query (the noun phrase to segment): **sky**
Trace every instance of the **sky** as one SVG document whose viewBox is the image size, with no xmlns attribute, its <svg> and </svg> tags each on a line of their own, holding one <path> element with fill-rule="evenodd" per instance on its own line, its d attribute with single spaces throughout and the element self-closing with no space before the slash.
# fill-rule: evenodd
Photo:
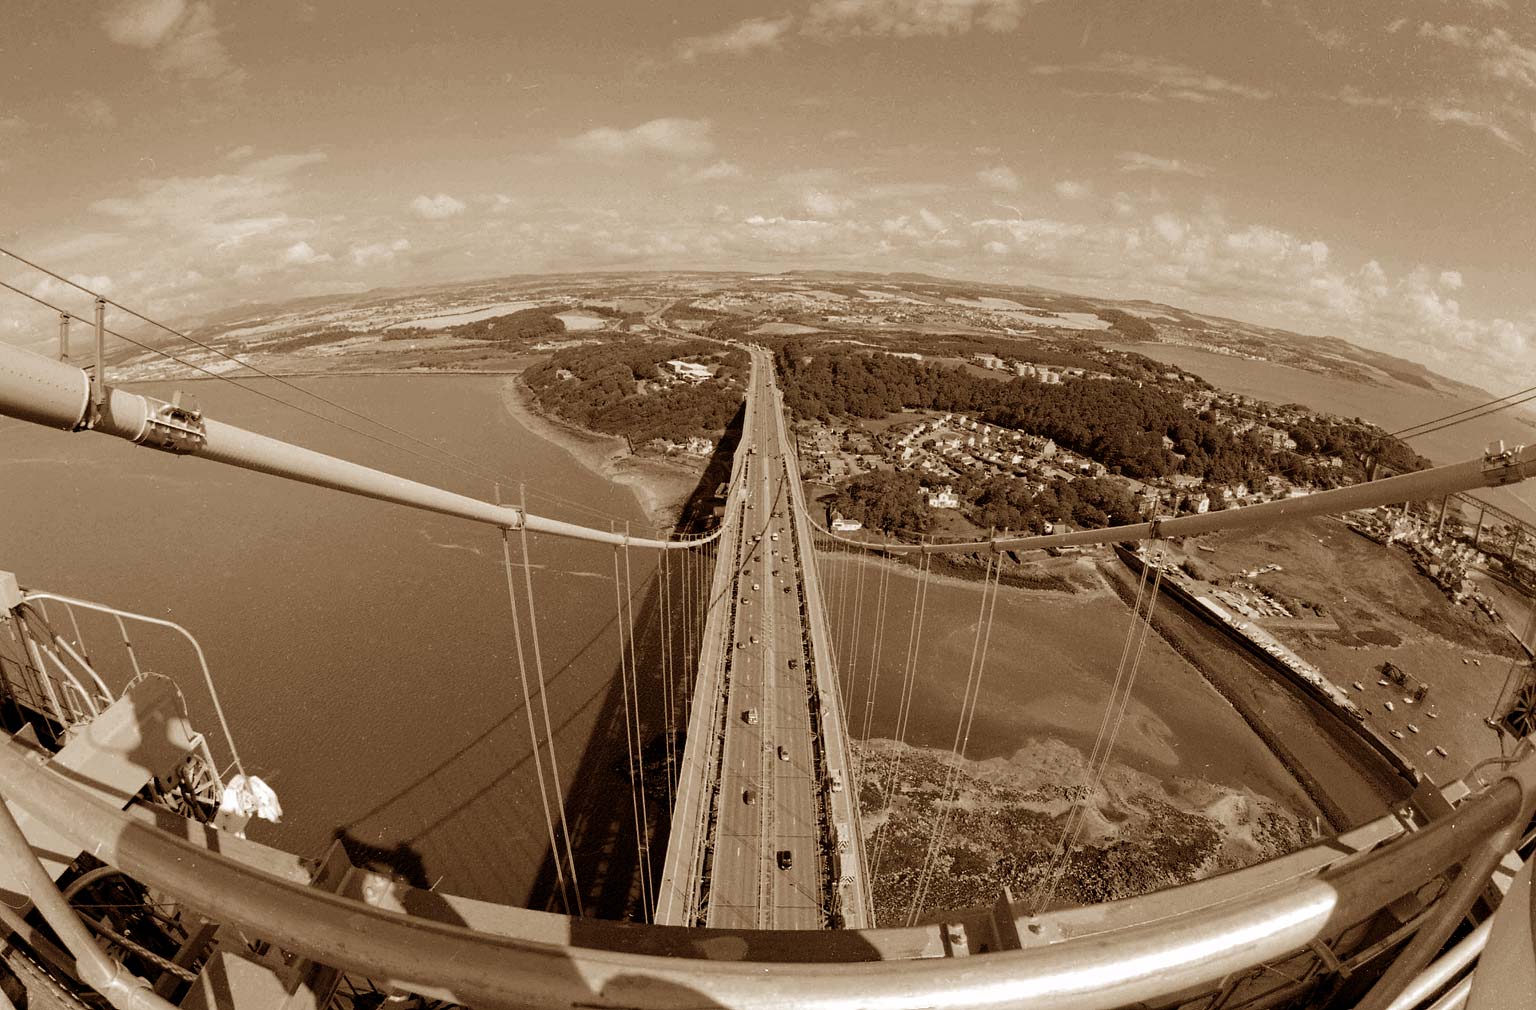
<svg viewBox="0 0 1536 1010">
<path fill-rule="evenodd" d="M 1501 393 L 1536 382 L 1536 20 L 1529 0 L 1415 0 L 1345 4 L 1307 0 L 786 0 L 778 3 L 586 0 L 445 3 L 162 0 L 10 0 L 0 47 L 0 243 L 134 307 L 185 324 L 240 303 L 520 273 L 676 268 L 896 270 L 1163 302 L 1306 333 L 1339 335 Z M 39 344 L 53 336 L 49 318 L 0 290 L 0 340 Z M 0 279 L 84 312 L 89 303 L 0 258 Z"/>
</svg>

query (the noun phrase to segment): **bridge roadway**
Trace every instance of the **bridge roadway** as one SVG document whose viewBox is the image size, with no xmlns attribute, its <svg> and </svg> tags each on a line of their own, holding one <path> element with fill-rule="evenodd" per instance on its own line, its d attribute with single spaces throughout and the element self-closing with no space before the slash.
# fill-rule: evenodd
<svg viewBox="0 0 1536 1010">
<path fill-rule="evenodd" d="M 744 430 L 732 476 L 681 776 L 655 916 L 658 923 L 732 928 L 803 929 L 870 926 L 848 751 L 822 607 L 815 577 L 809 527 L 768 353 L 754 348 Z"/>
</svg>

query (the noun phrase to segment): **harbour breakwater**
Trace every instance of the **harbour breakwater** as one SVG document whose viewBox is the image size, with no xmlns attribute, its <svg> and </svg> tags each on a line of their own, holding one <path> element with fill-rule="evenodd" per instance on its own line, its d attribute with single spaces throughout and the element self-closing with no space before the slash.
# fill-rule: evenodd
<svg viewBox="0 0 1536 1010">
<path fill-rule="evenodd" d="M 1214 602 L 1191 590 L 1181 575 L 1165 574 L 1160 588 L 1181 606 L 1157 610 L 1152 624 L 1169 643 L 1195 665 L 1287 767 L 1337 830 L 1368 821 L 1410 793 L 1422 778 L 1414 767 L 1386 738 L 1360 720 L 1358 707 L 1320 672 L 1265 634 L 1261 640 L 1252 624 L 1234 619 Z M 1115 548 L 1125 567 L 1104 565 L 1104 573 L 1127 602 L 1136 587 L 1114 571 L 1140 573 L 1144 562 L 1133 550 Z M 1262 680 L 1254 677 L 1256 671 L 1268 674 Z"/>
</svg>

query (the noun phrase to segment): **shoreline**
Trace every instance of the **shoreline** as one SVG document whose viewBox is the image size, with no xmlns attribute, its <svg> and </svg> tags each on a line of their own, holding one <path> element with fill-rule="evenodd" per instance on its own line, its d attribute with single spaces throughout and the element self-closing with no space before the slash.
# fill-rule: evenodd
<svg viewBox="0 0 1536 1010">
<path fill-rule="evenodd" d="M 1054 565 L 1050 576 L 1066 586 L 1044 585 L 1016 578 L 1011 581 L 1007 572 L 999 583 L 1002 589 L 1035 596 L 1052 597 L 1068 600 L 1092 597 L 1096 593 L 1111 594 L 1110 588 L 1097 579 L 1084 578 L 1083 582 L 1076 582 L 1061 572 L 1092 572 L 1091 555 L 1080 555 L 1069 563 Z M 840 558 L 818 546 L 824 558 L 832 562 L 854 560 L 858 563 L 877 567 L 886 567 L 914 579 L 919 578 L 919 571 L 914 564 L 891 557 L 879 555 L 872 550 L 856 558 L 845 556 Z M 935 584 L 974 589 L 982 584 L 983 569 L 976 568 L 974 576 L 960 573 L 970 571 L 963 566 L 950 565 L 948 571 L 929 568 L 923 577 Z"/>
<path fill-rule="evenodd" d="M 600 477 L 629 489 L 654 527 L 669 532 L 675 528 L 683 507 L 700 479 L 678 465 L 639 457 L 631 452 L 624 437 L 591 431 L 550 416 L 540 410 L 532 392 L 523 380 L 523 369 L 500 373 L 508 377 L 501 385 L 502 408 L 519 424 L 570 453 L 583 468 Z"/>
</svg>

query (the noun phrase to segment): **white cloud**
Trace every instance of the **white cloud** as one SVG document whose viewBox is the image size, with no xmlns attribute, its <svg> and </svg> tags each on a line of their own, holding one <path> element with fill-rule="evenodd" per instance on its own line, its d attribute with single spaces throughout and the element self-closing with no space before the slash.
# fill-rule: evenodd
<svg viewBox="0 0 1536 1010">
<path fill-rule="evenodd" d="M 1232 81 L 1198 69 L 1170 61 L 1110 50 L 1089 62 L 1063 65 L 1043 64 L 1035 66 L 1031 72 L 1038 75 L 1063 75 L 1122 78 L 1145 85 L 1142 89 L 1130 91 L 1084 91 L 1076 93 L 1088 96 L 1124 98 L 1152 102 L 1171 100 L 1201 103 L 1212 103 L 1229 98 L 1240 98 L 1259 101 L 1273 98 L 1273 91 Z"/>
<path fill-rule="evenodd" d="M 150 51 L 152 66 L 161 73 L 190 80 L 202 80 L 229 86 L 238 85 L 246 74 L 235 65 L 220 37 L 220 30 L 215 23 L 213 6 L 205 1 L 190 3 L 185 0 L 122 0 L 102 14 L 101 23 L 109 38 L 119 44 Z"/>
<path fill-rule="evenodd" d="M 1007 166 L 999 165 L 980 170 L 975 174 L 978 181 L 988 188 L 1004 192 L 1017 192 L 1021 186 L 1021 181 L 1015 172 Z"/>
<path fill-rule="evenodd" d="M 116 125 L 116 118 L 111 105 L 98 95 L 89 92 L 81 91 L 75 93 L 65 104 L 65 111 L 72 117 L 89 127 L 102 128 L 109 128 Z"/>
<path fill-rule="evenodd" d="M 1152 222 L 1153 230 L 1167 243 L 1176 245 L 1182 242 L 1187 232 L 1187 228 L 1179 217 L 1171 213 L 1165 212 L 1154 215 Z"/>
<path fill-rule="evenodd" d="M 274 155 L 251 162 L 244 167 L 243 171 L 257 175 L 285 175 L 304 167 L 326 161 L 328 156 L 319 150 L 299 153 Z"/>
<path fill-rule="evenodd" d="M 348 253 L 354 265 L 364 267 L 379 265 L 391 262 L 398 254 L 408 251 L 411 245 L 407 239 L 400 238 L 387 243 L 379 242 L 352 246 Z"/>
<path fill-rule="evenodd" d="M 941 232 L 947 230 L 947 225 L 941 217 L 925 208 L 920 208 L 918 212 L 919 219 L 929 230 L 936 232 Z"/>
<path fill-rule="evenodd" d="M 152 48 L 166 38 L 187 11 L 187 0 L 122 0 L 103 13 L 102 24 L 109 38 L 116 43 L 145 49 Z"/>
<path fill-rule="evenodd" d="M 1077 200 L 1086 197 L 1090 191 L 1088 184 L 1072 180 L 1063 180 L 1055 183 L 1053 189 L 1059 197 L 1069 200 Z"/>
<path fill-rule="evenodd" d="M 1137 151 L 1121 151 L 1116 156 L 1121 165 L 1121 172 L 1151 172 L 1163 174 L 1181 174 L 1199 177 L 1205 177 L 1211 174 L 1211 169 L 1206 166 L 1178 159 L 1163 158 Z"/>
<path fill-rule="evenodd" d="M 1493 115 L 1439 102 L 1430 102 L 1419 107 L 1422 114 L 1433 123 L 1444 125 L 1458 125 L 1485 132 L 1514 150 L 1523 151 L 1525 147 Z"/>
<path fill-rule="evenodd" d="M 1526 116 L 1514 105 L 1499 109 L 1496 101 L 1486 110 L 1474 110 L 1457 103 L 1460 99 L 1402 97 L 1398 98 L 1368 94 L 1352 86 L 1346 86 L 1326 97 L 1352 107 L 1390 110 L 1396 116 L 1409 112 L 1432 124 L 1464 127 L 1485 133 L 1512 150 L 1524 153 L 1525 148 L 1511 127 L 1519 128 L 1522 124 L 1536 130 L 1536 113 L 1532 113 L 1527 124 L 1520 122 Z"/>
<path fill-rule="evenodd" d="M 333 257 L 328 253 L 319 253 L 306 241 L 299 241 L 289 246 L 283 253 L 282 262 L 287 265 L 310 265 L 332 261 Z"/>
<path fill-rule="evenodd" d="M 680 166 L 674 176 L 680 181 L 690 183 L 706 183 L 738 178 L 744 175 L 743 169 L 735 163 L 725 160 L 720 160 L 696 170 L 688 170 Z"/>
<path fill-rule="evenodd" d="M 841 235 L 848 233 L 846 226 L 830 221 L 753 215 L 744 220 L 748 232 L 742 237 L 752 244 L 780 254 L 804 255 L 829 245 Z"/>
<path fill-rule="evenodd" d="M 448 218 L 463 213 L 466 208 L 465 203 L 445 193 L 439 193 L 434 196 L 419 195 L 412 200 L 410 205 L 414 214 L 423 219 L 435 220 Z"/>
<path fill-rule="evenodd" d="M 1327 243 L 1260 224 L 1235 225 L 1213 209 L 1192 215 L 1163 209 L 1151 216 L 1088 224 L 1052 219 L 988 219 L 971 222 L 977 255 L 1029 270 L 1031 277 L 1070 289 L 1087 281 L 1110 287 L 1128 297 L 1144 297 L 1303 332 L 1337 334 L 1365 346 L 1421 361 L 1442 371 L 1495 387 L 1507 386 L 1510 374 L 1523 374 L 1536 351 L 1536 313 L 1522 319 L 1479 319 L 1466 316 L 1456 296 L 1465 283 L 1459 271 L 1418 266 L 1395 276 L 1374 259 L 1354 268 L 1337 263 Z"/>
<path fill-rule="evenodd" d="M 802 195 L 801 204 L 806 212 L 817 218 L 837 217 L 854 206 L 853 201 L 841 196 L 817 189 L 808 190 Z"/>
<path fill-rule="evenodd" d="M 136 228 L 162 227 L 175 231 L 200 233 L 214 238 L 223 230 L 247 221 L 269 220 L 274 216 L 271 212 L 273 199 L 287 190 L 286 181 L 275 178 L 259 178 L 241 175 L 217 175 L 202 177 L 176 177 L 142 180 L 135 185 L 136 195 L 104 198 L 93 202 L 90 209 L 118 219 L 121 225 Z"/>
<path fill-rule="evenodd" d="M 1017 30 L 1027 5 L 1026 0 L 815 0 L 806 14 L 803 30 L 806 34 L 826 38 L 853 36 L 902 37 L 961 35 L 976 30 L 998 33 Z"/>
<path fill-rule="evenodd" d="M 1520 45 L 1503 27 L 1482 31 L 1463 25 L 1436 25 L 1426 22 L 1420 25 L 1418 36 L 1477 53 L 1479 70 L 1488 81 L 1512 85 L 1529 90 L 1536 90 L 1536 48 Z"/>
<path fill-rule="evenodd" d="M 793 16 L 778 18 L 750 18 L 718 33 L 681 39 L 676 46 L 678 58 L 686 62 L 692 62 L 702 56 L 715 55 L 741 56 L 755 51 L 778 47 L 781 39 L 793 24 Z"/>
<path fill-rule="evenodd" d="M 581 154 L 613 158 L 621 158 L 639 155 L 657 155 L 680 159 L 703 158 L 713 153 L 716 147 L 710 138 L 711 126 L 709 120 L 668 117 L 655 119 L 626 130 L 602 126 L 561 142 L 564 147 Z"/>
</svg>

